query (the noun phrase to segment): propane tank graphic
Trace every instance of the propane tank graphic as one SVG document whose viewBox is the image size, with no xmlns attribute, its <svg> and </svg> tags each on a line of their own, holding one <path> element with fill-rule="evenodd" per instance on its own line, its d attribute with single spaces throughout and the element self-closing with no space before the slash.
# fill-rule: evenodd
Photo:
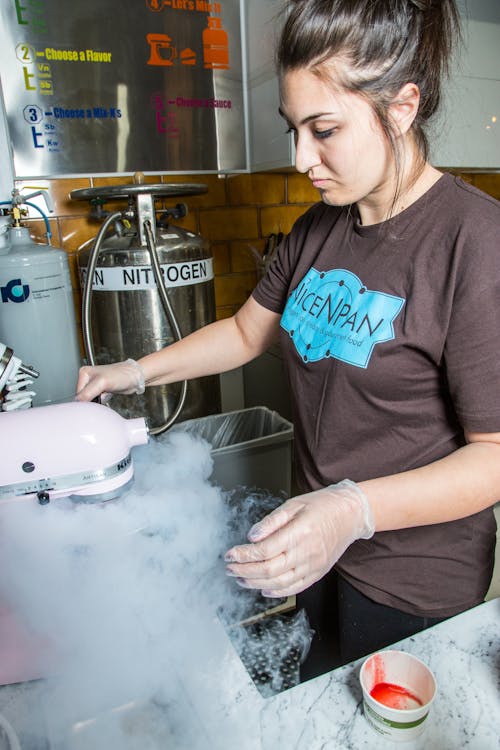
<svg viewBox="0 0 500 750">
<path fill-rule="evenodd" d="M 22 211 L 18 208 L 23 198 L 16 194 L 12 209 L 13 223 L 7 230 L 5 243 L 0 248 L 0 340 L 7 341 L 18 357 L 39 372 L 33 405 L 43 405 L 64 400 L 74 396 L 80 361 L 80 355 L 71 282 L 67 255 L 64 251 L 45 245 L 35 243 L 30 239 L 29 229 L 20 222 Z"/>
<path fill-rule="evenodd" d="M 203 41 L 204 67 L 210 69 L 229 69 L 229 59 L 228 36 L 226 32 L 222 27 L 220 18 L 213 16 L 208 16 L 208 27 L 203 32 Z"/>
</svg>

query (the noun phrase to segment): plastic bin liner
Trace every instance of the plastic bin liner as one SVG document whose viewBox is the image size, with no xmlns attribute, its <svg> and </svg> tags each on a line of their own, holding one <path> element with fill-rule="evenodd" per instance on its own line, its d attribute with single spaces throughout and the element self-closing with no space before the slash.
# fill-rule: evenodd
<svg viewBox="0 0 500 750">
<path fill-rule="evenodd" d="M 290 433 L 291 424 L 284 420 L 275 412 L 271 411 L 264 407 L 258 407 L 189 421 L 181 423 L 185 429 L 204 439 L 211 444 L 213 450 L 224 448 L 284 432 Z"/>
<path fill-rule="evenodd" d="M 272 492 L 290 494 L 293 428 L 292 424 L 267 407 L 255 407 L 247 409 L 183 421 L 170 429 L 187 431 L 206 440 L 212 447 L 211 455 L 214 461 L 212 480 L 222 488 L 231 490 L 239 486 L 263 488 Z"/>
</svg>

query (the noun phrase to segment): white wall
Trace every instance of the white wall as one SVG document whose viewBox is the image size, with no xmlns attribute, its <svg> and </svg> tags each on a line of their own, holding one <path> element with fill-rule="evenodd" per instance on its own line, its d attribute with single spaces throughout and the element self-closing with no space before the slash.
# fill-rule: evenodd
<svg viewBox="0 0 500 750">
<path fill-rule="evenodd" d="M 438 167 L 464 167 L 482 169 L 500 169 L 500 0 L 467 0 L 467 9 L 463 10 L 464 26 L 464 48 L 455 61 L 454 72 L 443 91 L 443 105 L 442 110 L 431 130 L 431 161 Z"/>
<path fill-rule="evenodd" d="M 444 86 L 442 109 L 429 131 L 431 146 L 431 160 L 437 167 L 453 167 L 465 169 L 500 169 L 500 0 L 456 0 L 463 19 L 465 45 L 460 56 L 455 60 L 454 71 L 450 81 Z M 247 22 L 250 117 L 251 164 L 253 170 L 293 166 L 294 154 L 292 137 L 285 134 L 285 126 L 278 114 L 279 96 L 273 61 L 277 25 L 275 16 L 282 4 L 280 0 L 246 0 Z"/>
<path fill-rule="evenodd" d="M 0 87 L 0 201 L 9 199 L 13 188 L 14 171 L 13 166 L 10 143 L 8 136 L 4 105 Z"/>
</svg>

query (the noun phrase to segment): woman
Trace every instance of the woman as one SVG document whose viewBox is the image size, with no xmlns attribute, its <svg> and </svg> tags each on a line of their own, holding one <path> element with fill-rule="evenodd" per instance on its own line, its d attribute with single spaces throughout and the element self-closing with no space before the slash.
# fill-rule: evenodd
<svg viewBox="0 0 500 750">
<path fill-rule="evenodd" d="M 81 369 L 78 399 L 91 399 L 103 391 L 128 392 L 138 387 L 172 382 L 231 369 L 258 356 L 280 335 L 289 376 L 294 410 L 297 484 L 304 494 L 291 498 L 249 531 L 249 543 L 227 551 L 227 571 L 241 584 L 274 598 L 299 593 L 317 633 L 309 675 L 333 667 L 330 636 L 339 641 L 339 662 L 354 659 L 482 602 L 492 577 L 495 537 L 493 506 L 500 494 L 500 256 L 498 249 L 500 204 L 452 175 L 440 173 L 428 163 L 424 125 L 438 107 L 441 83 L 458 31 L 458 14 L 453 0 L 297 0 L 290 2 L 278 49 L 281 112 L 296 140 L 296 169 L 308 175 L 322 199 L 300 218 L 278 251 L 276 261 L 236 316 L 213 324 L 136 363 Z"/>
</svg>

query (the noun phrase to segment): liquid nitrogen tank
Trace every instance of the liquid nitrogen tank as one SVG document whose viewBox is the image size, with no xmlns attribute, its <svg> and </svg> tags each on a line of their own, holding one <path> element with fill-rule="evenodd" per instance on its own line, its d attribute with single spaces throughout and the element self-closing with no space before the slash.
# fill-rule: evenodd
<svg viewBox="0 0 500 750">
<path fill-rule="evenodd" d="M 206 192 L 206 186 L 198 184 L 140 184 L 135 183 L 76 190 L 71 193 L 71 199 L 90 201 L 94 214 L 105 220 L 92 244 L 81 249 L 78 260 L 83 291 L 82 322 L 87 361 L 91 364 L 105 364 L 130 358 L 135 359 L 166 346 L 215 320 L 215 300 L 213 260 L 207 241 L 200 236 L 171 223 L 171 219 L 184 216 L 187 211 L 183 203 L 162 211 L 157 219 L 155 204 L 157 198 L 192 195 Z M 145 416 L 153 434 L 161 432 L 174 421 L 200 417 L 220 412 L 220 381 L 217 375 L 181 383 L 148 387 L 142 396 L 114 396 L 112 404 L 114 409 L 126 417 Z M 111 213 L 104 212 L 102 206 L 109 200 L 125 202 L 124 208 Z"/>
</svg>

